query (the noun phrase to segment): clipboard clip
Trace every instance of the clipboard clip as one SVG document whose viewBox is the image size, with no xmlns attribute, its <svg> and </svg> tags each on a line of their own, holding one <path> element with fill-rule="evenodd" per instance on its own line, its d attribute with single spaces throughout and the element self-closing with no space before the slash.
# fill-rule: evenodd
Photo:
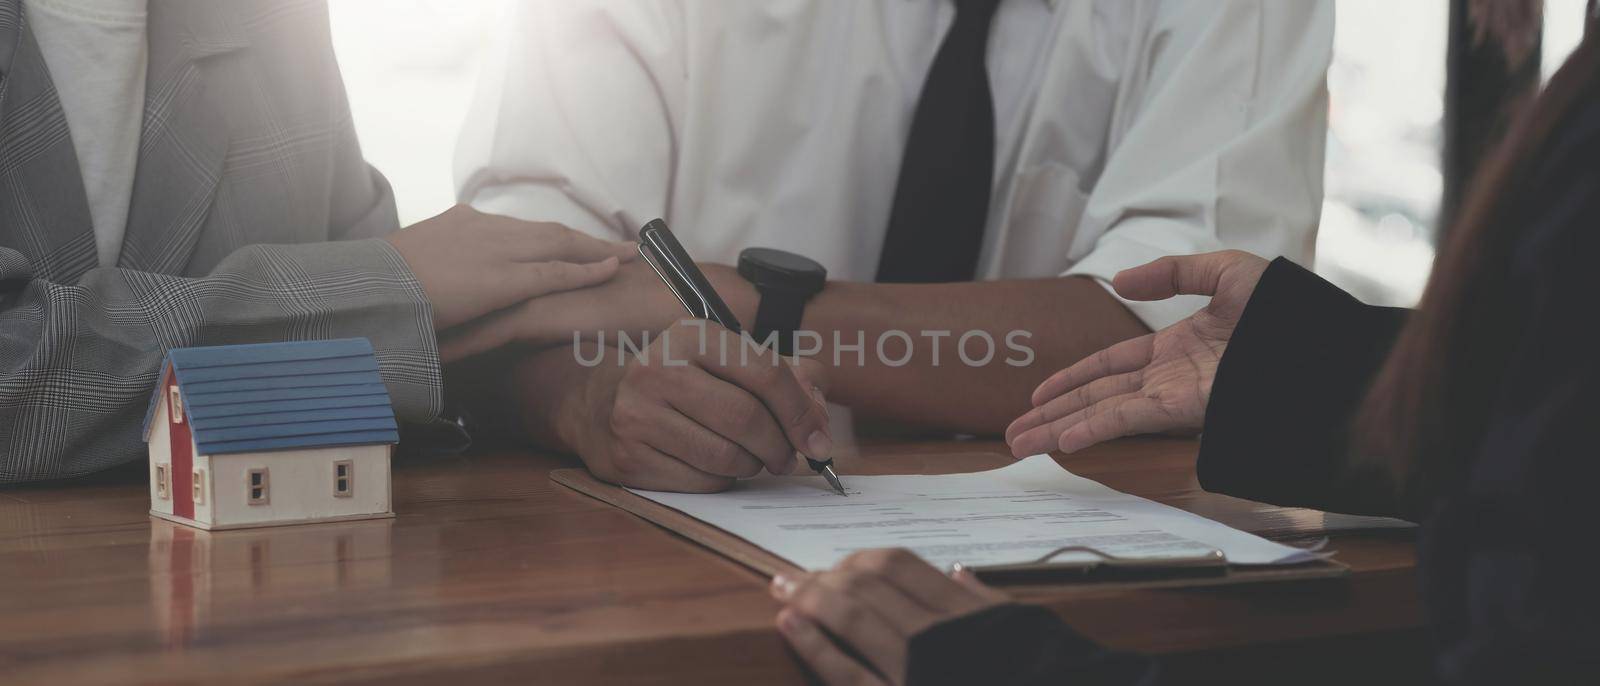
<svg viewBox="0 0 1600 686">
<path fill-rule="evenodd" d="M 1074 545 L 1057 548 L 1032 561 L 1017 563 L 967 567 L 985 581 L 1013 581 L 1066 575 L 1127 577 L 1225 574 L 1230 566 L 1226 556 L 1221 550 L 1211 549 L 1192 555 L 1181 556 L 1133 557 L 1115 555 L 1091 546 Z M 1094 557 L 1087 559 L 1056 560 L 1060 556 L 1072 553 L 1087 554 Z"/>
</svg>

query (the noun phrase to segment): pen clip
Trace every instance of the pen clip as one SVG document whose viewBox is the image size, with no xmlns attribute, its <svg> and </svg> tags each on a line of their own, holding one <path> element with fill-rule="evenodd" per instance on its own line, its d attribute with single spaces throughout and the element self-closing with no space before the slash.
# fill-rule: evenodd
<svg viewBox="0 0 1600 686">
<path fill-rule="evenodd" d="M 712 321 L 736 333 L 741 328 L 738 322 L 722 314 L 726 307 L 714 293 L 708 296 L 696 283 L 697 268 L 682 264 L 677 256 L 682 249 L 675 250 L 667 242 L 671 235 L 665 229 L 647 225 L 640 233 L 639 252 L 685 308 L 693 317 Z"/>
<path fill-rule="evenodd" d="M 685 297 L 678 282 L 663 269 L 658 260 L 664 262 L 668 261 L 665 255 L 657 256 L 653 245 L 646 240 L 639 242 L 638 251 L 645 261 L 667 286 L 669 290 L 691 315 L 696 314 L 696 310 Z"/>
</svg>

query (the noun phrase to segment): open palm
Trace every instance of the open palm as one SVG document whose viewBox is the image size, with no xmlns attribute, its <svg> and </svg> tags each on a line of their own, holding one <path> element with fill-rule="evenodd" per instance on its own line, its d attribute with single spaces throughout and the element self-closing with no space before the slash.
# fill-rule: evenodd
<svg viewBox="0 0 1600 686">
<path fill-rule="evenodd" d="M 1197 255 L 1165 258 L 1119 273 L 1112 284 L 1119 295 L 1132 300 L 1158 300 L 1180 295 L 1209 295 L 1213 301 L 1195 314 L 1160 331 L 1111 346 L 1051 376 L 1033 392 L 1033 409 L 1009 425 L 1005 437 L 1016 457 L 1057 450 L 1072 452 L 1117 437 L 1135 434 L 1200 430 L 1216 371 L 1234 329 L 1268 261 L 1240 250 Z"/>
</svg>

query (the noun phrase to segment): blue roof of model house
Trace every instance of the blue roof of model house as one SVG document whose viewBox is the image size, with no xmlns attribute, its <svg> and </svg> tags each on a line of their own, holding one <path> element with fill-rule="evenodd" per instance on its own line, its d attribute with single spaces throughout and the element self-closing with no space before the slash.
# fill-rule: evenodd
<svg viewBox="0 0 1600 686">
<path fill-rule="evenodd" d="M 398 428 L 387 391 L 382 381 L 373 348 L 367 339 L 334 340 L 172 349 L 167 356 L 179 386 L 184 413 L 200 455 L 277 451 L 351 445 L 398 443 Z M 145 422 L 145 437 L 148 441 L 151 417 L 163 394 L 159 384 Z"/>
</svg>

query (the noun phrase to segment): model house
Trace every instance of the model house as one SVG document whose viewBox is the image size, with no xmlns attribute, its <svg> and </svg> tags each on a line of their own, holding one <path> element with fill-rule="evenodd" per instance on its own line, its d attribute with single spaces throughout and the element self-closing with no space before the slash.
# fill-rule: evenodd
<svg viewBox="0 0 1600 686">
<path fill-rule="evenodd" d="M 210 530 L 393 516 L 390 493 L 390 462 L 393 445 L 398 441 L 397 423 L 370 342 L 364 339 L 337 340 L 172 349 L 168 354 L 145 423 L 144 437 L 149 448 L 151 515 Z"/>
</svg>

